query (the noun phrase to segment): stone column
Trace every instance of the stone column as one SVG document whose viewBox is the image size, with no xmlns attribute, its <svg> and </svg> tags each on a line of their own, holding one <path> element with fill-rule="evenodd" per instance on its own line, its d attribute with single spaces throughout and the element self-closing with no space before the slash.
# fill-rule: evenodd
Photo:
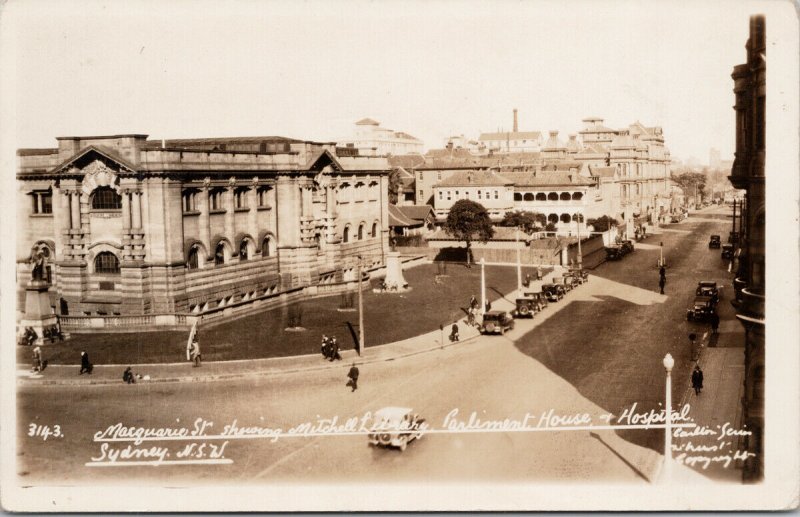
<svg viewBox="0 0 800 517">
<path fill-rule="evenodd" d="M 132 228 L 141 230 L 142 226 L 141 201 L 141 191 L 134 191 L 132 198 L 132 205 L 133 211 L 132 218 Z"/>
<path fill-rule="evenodd" d="M 278 237 L 281 248 L 294 248 L 299 242 L 299 227 L 300 223 L 299 202 L 299 192 L 294 182 L 288 177 L 279 177 L 275 188 L 277 201 L 280 205 L 280 213 L 278 217 Z"/>
<path fill-rule="evenodd" d="M 209 187 L 210 179 L 206 178 L 198 196 L 199 198 L 198 207 L 199 213 L 199 236 L 206 250 L 207 254 L 211 255 L 214 251 L 210 249 L 210 229 L 209 206 Z"/>
<path fill-rule="evenodd" d="M 70 205 L 71 217 L 70 221 L 71 223 L 70 228 L 76 230 L 81 228 L 80 216 L 81 212 L 80 207 L 80 197 L 81 195 L 80 190 L 75 190 L 70 193 Z"/>
<path fill-rule="evenodd" d="M 236 184 L 235 178 L 230 178 L 228 186 L 225 192 L 225 210 L 224 220 L 225 234 L 231 242 L 234 247 L 238 244 L 233 241 L 235 234 L 235 199 L 234 199 Z M 235 250 L 231 252 L 234 254 L 239 250 Z"/>
<path fill-rule="evenodd" d="M 259 230 L 258 225 L 258 178 L 253 178 L 250 189 L 247 194 L 248 201 L 247 204 L 249 208 L 248 217 L 248 231 L 253 238 L 254 239 L 258 239 Z M 261 243 L 256 241 L 256 248 L 260 249 Z"/>
<path fill-rule="evenodd" d="M 123 233 L 129 233 L 131 226 L 131 214 L 130 191 L 126 189 L 122 191 L 122 213 L 123 229 Z"/>
</svg>

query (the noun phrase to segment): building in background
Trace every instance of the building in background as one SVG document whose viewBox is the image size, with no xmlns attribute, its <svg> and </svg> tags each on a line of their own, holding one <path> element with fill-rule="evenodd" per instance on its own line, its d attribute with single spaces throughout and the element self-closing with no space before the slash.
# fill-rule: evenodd
<svg viewBox="0 0 800 517">
<path fill-rule="evenodd" d="M 729 179 L 735 188 L 745 190 L 744 208 L 737 220 L 741 218 L 738 265 L 735 282 L 737 317 L 745 329 L 745 363 L 744 394 L 742 400 L 743 423 L 752 434 L 747 437 L 746 448 L 752 455 L 744 462 L 743 479 L 747 482 L 757 482 L 763 480 L 764 464 L 764 447 L 765 317 L 765 143 L 766 49 L 765 20 L 763 16 L 753 16 L 750 20 L 750 34 L 746 46 L 748 62 L 734 67 L 733 73 L 736 119 L 736 147 L 734 165 Z"/>
<path fill-rule="evenodd" d="M 355 260 L 367 266 L 381 264 L 388 249 L 388 163 L 385 158 L 337 155 L 336 145 L 277 137 L 220 138 L 150 141 L 145 134 L 86 137 L 59 137 L 57 149 L 20 149 L 17 177 L 17 256 L 18 300 L 24 307 L 25 287 L 31 276 L 31 249 L 42 250 L 48 258 L 49 297 L 56 313 L 73 317 L 102 317 L 148 315 L 207 314 L 280 293 L 354 279 Z"/>
<path fill-rule="evenodd" d="M 542 136 L 540 132 L 536 131 L 519 131 L 518 124 L 518 109 L 513 109 L 513 131 L 507 132 L 481 133 L 478 140 L 478 148 L 473 150 L 482 154 L 495 153 L 521 153 L 536 152 L 540 151 L 542 143 Z"/>
<path fill-rule="evenodd" d="M 424 145 L 421 140 L 407 133 L 380 127 L 380 123 L 370 118 L 365 118 L 356 122 L 352 136 L 346 137 L 338 141 L 338 145 L 357 149 L 360 154 L 366 156 L 392 156 L 423 152 Z"/>
</svg>

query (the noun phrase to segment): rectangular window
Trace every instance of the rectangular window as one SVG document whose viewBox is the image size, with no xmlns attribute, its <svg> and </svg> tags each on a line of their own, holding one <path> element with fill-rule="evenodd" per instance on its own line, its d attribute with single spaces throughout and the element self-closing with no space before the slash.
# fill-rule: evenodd
<svg viewBox="0 0 800 517">
<path fill-rule="evenodd" d="M 219 211 L 224 210 L 223 205 L 222 199 L 223 191 L 221 190 L 214 190 L 209 193 L 209 202 L 211 211 Z"/>
<path fill-rule="evenodd" d="M 196 203 L 196 192 L 192 191 L 184 191 L 182 196 L 183 202 L 183 208 L 184 212 L 194 212 L 196 209 L 195 201 Z"/>
<path fill-rule="evenodd" d="M 248 189 L 241 188 L 234 191 L 235 205 L 235 209 L 248 209 L 247 202 L 247 197 Z"/>
<path fill-rule="evenodd" d="M 447 191 L 447 200 L 451 200 L 451 191 Z"/>
<path fill-rule="evenodd" d="M 258 207 L 265 207 L 269 206 L 268 203 L 268 196 L 269 188 L 259 188 L 257 192 L 258 200 Z"/>
<path fill-rule="evenodd" d="M 481 192 L 479 189 L 477 193 L 477 197 L 480 201 L 481 197 Z"/>
<path fill-rule="evenodd" d="M 494 199 L 499 199 L 499 195 L 498 190 L 494 190 Z"/>
<path fill-rule="evenodd" d="M 32 214 L 52 214 L 52 193 L 49 191 L 35 191 L 31 193 L 32 203 Z"/>
<path fill-rule="evenodd" d="M 443 200 L 443 191 L 440 190 L 438 193 L 438 196 L 439 200 Z"/>
<path fill-rule="evenodd" d="M 437 180 L 440 181 L 441 181 L 442 177 L 441 171 L 437 171 Z"/>
<path fill-rule="evenodd" d="M 469 191 L 465 191 L 465 199 L 469 199 Z"/>
<path fill-rule="evenodd" d="M 419 193 L 419 198 L 421 201 L 424 195 L 423 190 L 420 190 Z"/>
</svg>

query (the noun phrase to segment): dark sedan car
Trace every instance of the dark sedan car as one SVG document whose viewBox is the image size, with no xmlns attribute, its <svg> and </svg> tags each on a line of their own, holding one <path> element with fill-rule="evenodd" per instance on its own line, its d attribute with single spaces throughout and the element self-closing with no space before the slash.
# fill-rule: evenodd
<svg viewBox="0 0 800 517">
<path fill-rule="evenodd" d="M 729 260 L 733 258 L 734 252 L 734 248 L 732 244 L 724 244 L 723 246 L 722 244 L 721 258 Z"/>
<path fill-rule="evenodd" d="M 716 304 L 710 296 L 696 296 L 692 305 L 687 311 L 687 321 L 708 321 L 712 314 L 716 313 Z"/>
<path fill-rule="evenodd" d="M 719 292 L 718 287 L 716 282 L 710 281 L 700 281 L 696 289 L 696 296 L 706 296 L 711 298 L 714 303 L 718 303 L 719 299 Z"/>
<path fill-rule="evenodd" d="M 719 235 L 711 235 L 710 238 L 708 246 L 710 248 L 720 248 L 721 246 L 721 236 Z"/>
<path fill-rule="evenodd" d="M 552 302 L 556 302 L 563 298 L 566 293 L 563 285 L 557 284 L 547 284 L 542 287 L 548 301 Z"/>
</svg>

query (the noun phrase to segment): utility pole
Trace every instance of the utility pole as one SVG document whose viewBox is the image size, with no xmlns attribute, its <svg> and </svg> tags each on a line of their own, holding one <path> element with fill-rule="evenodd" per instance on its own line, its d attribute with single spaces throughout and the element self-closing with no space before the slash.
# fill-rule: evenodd
<svg viewBox="0 0 800 517">
<path fill-rule="evenodd" d="M 361 269 L 362 265 L 362 261 L 361 256 L 358 256 L 357 270 L 358 280 L 358 301 L 359 323 L 358 355 L 362 357 L 364 349 L 364 330 L 363 307 L 362 282 L 362 273 Z"/>
<path fill-rule="evenodd" d="M 521 270 L 521 263 L 519 243 L 519 226 L 517 226 L 515 236 L 517 267 L 517 288 L 520 293 L 522 289 Z"/>
<path fill-rule="evenodd" d="M 581 246 L 580 225 L 583 218 L 583 214 L 579 212 L 578 216 L 577 227 L 578 249 L 578 254 L 577 261 L 579 269 L 582 269 L 582 253 Z"/>
</svg>

